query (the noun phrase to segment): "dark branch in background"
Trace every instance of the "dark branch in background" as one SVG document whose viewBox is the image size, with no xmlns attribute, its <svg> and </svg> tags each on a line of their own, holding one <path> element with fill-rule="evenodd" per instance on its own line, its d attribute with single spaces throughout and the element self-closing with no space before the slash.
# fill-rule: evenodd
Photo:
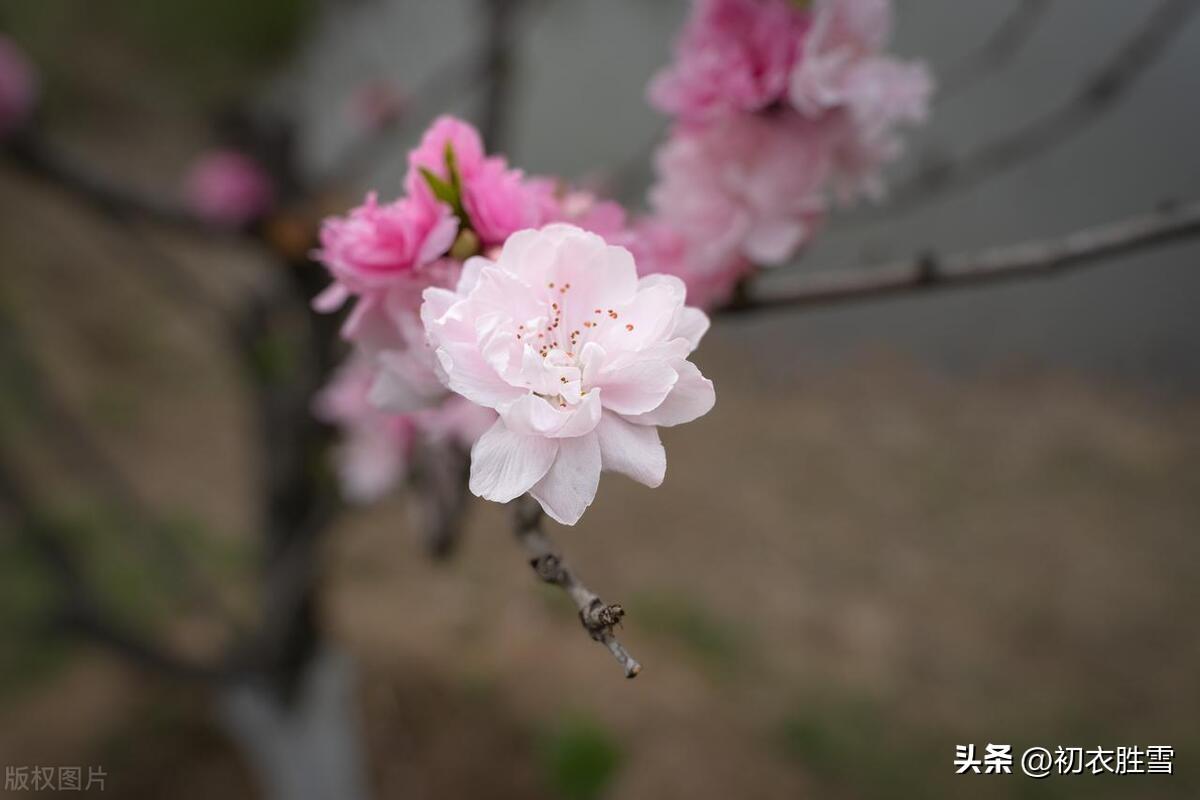
<svg viewBox="0 0 1200 800">
<path fill-rule="evenodd" d="M 613 631 L 624 616 L 624 610 L 619 604 L 607 605 L 592 591 L 584 585 L 555 550 L 553 544 L 541 528 L 543 513 L 538 503 L 527 495 L 516 500 L 514 528 L 516 536 L 530 558 L 530 563 L 540 580 L 562 587 L 576 607 L 583 627 L 594 640 L 605 645 L 623 668 L 626 679 L 636 677 L 641 671 L 641 664 L 629 654 L 617 639 Z"/>
<path fill-rule="evenodd" d="M 849 218 L 848 227 L 887 219 L 910 211 L 953 191 L 964 189 L 1030 160 L 1070 139 L 1116 105 L 1136 82 L 1158 59 L 1200 6 L 1198 0 L 1162 0 L 1145 22 L 1081 88 L 1064 103 L 1020 128 L 960 157 L 926 166 L 892 188 L 887 203 Z"/>
<path fill-rule="evenodd" d="M 1002 69 L 1010 63 L 1035 31 L 1049 9 L 1051 0 L 1016 0 L 1009 13 L 979 48 L 952 66 L 942 71 L 945 77 L 939 79 L 936 102 L 944 102 L 971 89 L 981 80 Z"/>
<path fill-rule="evenodd" d="M 230 235 L 227 229 L 214 226 L 193 214 L 187 208 L 172 200 L 135 190 L 92 169 L 58 149 L 40 135 L 33 127 L 10 139 L 5 148 L 16 164 L 32 174 L 70 191 L 89 202 L 108 216 L 125 219 L 145 219 L 200 233 Z"/>
<path fill-rule="evenodd" d="M 220 681 L 232 674 L 226 667 L 192 661 L 168 651 L 141 637 L 131 629 L 105 614 L 66 542 L 66 537 L 59 527 L 40 513 L 32 495 L 19 479 L 19 471 L 0 457 L 0 502 L 7 506 L 18 535 L 23 536 L 56 580 L 60 606 L 58 616 L 54 619 L 55 627 L 69 630 L 113 651 L 141 667 L 181 678 L 205 681 Z"/>
<path fill-rule="evenodd" d="M 206 581 L 174 539 L 165 535 L 167 525 L 145 501 L 136 487 L 124 472 L 105 452 L 86 425 L 78 418 L 53 387 L 34 358 L 20 331 L 5 314 L 0 314 L 0 356 L 18 379 L 32 409 L 44 419 L 48 437 L 80 474 L 86 483 L 116 504 L 133 518 L 134 535 L 145 552 L 155 559 L 156 564 L 173 575 L 177 586 L 191 591 L 195 599 L 236 630 L 236 619 L 210 582 Z"/>
<path fill-rule="evenodd" d="M 779 309 L 824 306 L 902 293 L 971 286 L 1010 280 L 1053 276 L 1074 268 L 1094 265 L 1104 260 L 1176 241 L 1200 238 L 1200 202 L 1163 207 L 1158 211 L 1079 231 L 1060 238 L 1006 246 L 980 252 L 959 253 L 943 257 L 935 253 L 875 268 L 848 269 L 819 274 L 801 281 L 794 287 L 757 295 L 752 293 L 720 313 L 739 314 Z"/>
<path fill-rule="evenodd" d="M 481 0 L 486 21 L 485 26 L 487 41 L 483 44 L 484 62 L 488 80 L 481 111 L 480 132 L 490 151 L 503 151 L 506 140 L 508 116 L 511 101 L 515 55 L 516 21 L 521 10 L 522 0 Z"/>
</svg>

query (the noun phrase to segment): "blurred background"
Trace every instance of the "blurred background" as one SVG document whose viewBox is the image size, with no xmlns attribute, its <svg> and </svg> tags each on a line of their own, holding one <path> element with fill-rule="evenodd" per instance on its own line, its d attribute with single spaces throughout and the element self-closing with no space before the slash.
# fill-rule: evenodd
<svg viewBox="0 0 1200 800">
<path fill-rule="evenodd" d="M 1198 797 L 1200 640 L 1194 630 L 1200 545 L 1200 249 L 1185 242 L 1051 280 L 717 321 L 696 358 L 718 387 L 715 411 L 684 429 L 663 431 L 671 469 L 656 492 L 611 475 L 581 524 L 552 532 L 591 586 L 629 611 L 621 637 L 646 667 L 631 683 L 579 629 L 573 608 L 556 590 L 536 584 L 511 537 L 506 509 L 475 501 L 455 557 L 434 563 L 422 547 L 403 494 L 337 515 L 317 545 L 312 614 L 351 699 L 335 735 L 317 723 L 265 721 L 363 762 L 371 797 L 637 798 Z M 260 233 L 269 248 L 106 214 L 8 160 L 0 161 L 0 432 L 5 474 L 36 499 L 0 517 L 0 765 L 104 765 L 107 792 L 119 797 L 262 797 L 263 748 L 239 736 L 239 698 L 188 676 L 166 675 L 130 647 L 73 635 L 33 526 L 62 534 L 105 610 L 189 656 L 208 657 L 255 623 L 261 568 L 259 410 L 213 309 L 188 305 L 191 292 L 234 305 L 285 259 L 304 256 L 306 224 L 355 203 L 368 186 L 397 195 L 406 151 L 435 113 L 453 112 L 481 122 L 515 165 L 603 186 L 636 206 L 650 178 L 649 152 L 666 124 L 642 99 L 688 9 L 684 0 L 529 0 L 522 2 L 375 0 L 0 1 L 0 29 L 26 50 L 42 75 L 41 125 L 79 162 L 163 198 L 177 194 L 197 153 L 255 132 L 301 188 L 328 174 L 339 180 L 290 204 Z M 1051 236 L 1198 194 L 1200 15 L 1184 15 L 1135 79 L 1064 135 L 962 185 L 836 216 L 798 266 L 765 282 L 795 280 L 796 274 Z M 898 0 L 895 52 L 928 60 L 945 91 L 892 174 L 899 185 L 1027 126 L 1071 100 L 1169 2 Z M 955 744 L 1175 747 L 1175 775 L 955 776 Z M 287 319 L 251 348 L 255 375 L 290 375 Z M 498 55 L 483 34 L 500 7 L 509 33 Z M 504 120 L 495 121 L 494 70 L 504 72 Z M 208 606 L 187 590 L 194 572 L 211 588 Z M 285 135 L 263 137 L 264 118 L 289 120 Z"/>
</svg>

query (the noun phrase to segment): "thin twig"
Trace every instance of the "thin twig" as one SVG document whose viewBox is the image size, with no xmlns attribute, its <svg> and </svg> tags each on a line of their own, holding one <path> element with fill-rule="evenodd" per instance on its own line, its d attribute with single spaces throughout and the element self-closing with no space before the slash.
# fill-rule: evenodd
<svg viewBox="0 0 1200 800">
<path fill-rule="evenodd" d="M 879 267 L 847 269 L 818 274 L 803 280 L 793 287 L 759 295 L 751 293 L 721 311 L 727 314 L 748 313 L 775 309 L 830 305 L 908 292 L 964 287 L 1009 280 L 1053 276 L 1073 268 L 1095 265 L 1103 260 L 1175 241 L 1200 237 L 1200 201 L 1185 204 L 1167 205 L 1157 211 L 1078 231 L 1059 238 L 1005 246 L 979 252 L 964 252 L 943 257 L 933 253 Z"/>
<path fill-rule="evenodd" d="M 1121 101 L 1136 82 L 1160 57 L 1174 38 L 1184 30 L 1189 19 L 1200 7 L 1196 0 L 1162 0 L 1142 25 L 1089 80 L 1062 104 L 1011 133 L 999 137 L 960 157 L 929 164 L 892 188 L 887 203 L 848 218 L 847 224 L 835 227 L 843 230 L 905 214 L 953 191 L 961 190 L 1037 157 L 1069 140 Z"/>
<path fill-rule="evenodd" d="M 615 636 L 614 629 L 626 613 L 620 604 L 606 605 L 596 593 L 586 587 L 555 550 L 552 542 L 540 527 L 543 513 L 538 503 L 526 495 L 516 501 L 514 530 L 518 539 L 530 558 L 530 565 L 541 580 L 561 587 L 575 604 L 583 627 L 594 640 L 605 645 L 622 667 L 626 678 L 634 678 L 641 672 L 641 664 L 633 658 Z"/>
<path fill-rule="evenodd" d="M 1049 9 L 1051 0 L 1016 0 L 1010 11 L 980 47 L 946 70 L 938 88 L 937 101 L 944 102 L 967 91 L 984 78 L 1008 65 L 1035 31 Z"/>
</svg>

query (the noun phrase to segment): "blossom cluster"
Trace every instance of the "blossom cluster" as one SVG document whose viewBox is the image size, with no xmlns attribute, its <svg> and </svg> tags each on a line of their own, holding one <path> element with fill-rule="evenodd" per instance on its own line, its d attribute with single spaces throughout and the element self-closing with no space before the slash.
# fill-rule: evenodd
<svg viewBox="0 0 1200 800">
<path fill-rule="evenodd" d="M 650 103 L 673 118 L 670 134 L 655 156 L 656 180 L 649 193 L 651 217 L 638 225 L 646 262 L 684 277 L 694 300 L 707 308 L 727 302 L 737 283 L 758 268 L 778 265 L 792 258 L 818 231 L 832 202 L 879 197 L 883 191 L 881 168 L 902 152 L 897 127 L 925 119 L 932 82 L 924 64 L 901 61 L 884 53 L 891 30 L 891 0 L 696 0 L 670 64 L 652 80 L 648 92 Z"/>
<path fill-rule="evenodd" d="M 573 525 L 593 499 L 601 469 L 623 472 L 650 486 L 663 481 L 665 457 L 656 427 L 692 420 L 713 406 L 712 385 L 686 360 L 708 324 L 702 313 L 684 306 L 685 286 L 670 276 L 639 277 L 630 251 L 607 241 L 628 238 L 621 207 L 510 167 L 503 157 L 487 154 L 475 128 L 448 115 L 436 120 L 410 155 L 401 198 L 384 202 L 371 193 L 359 207 L 323 223 L 317 257 L 328 269 L 333 282 L 314 302 L 318 310 L 332 312 L 352 301 L 341 332 L 355 347 L 354 353 L 317 400 L 317 414 L 344 430 L 337 463 L 348 498 L 368 501 L 401 481 L 415 445 L 472 447 L 470 488 L 481 497 L 504 502 L 528 492 L 557 520 Z"/>
<path fill-rule="evenodd" d="M 453 117 L 439 117 L 410 154 L 401 198 L 385 201 L 370 193 L 362 205 L 323 224 L 318 253 L 333 281 L 314 306 L 330 313 L 353 301 L 342 330 L 356 352 L 318 402 L 318 413 L 346 431 L 339 464 L 348 495 L 366 500 L 400 481 L 415 441 L 471 449 L 470 491 L 502 503 L 529 492 L 555 520 L 573 525 L 593 501 L 601 471 L 617 471 L 651 487 L 662 483 L 666 461 L 657 428 L 692 421 L 713 408 L 713 386 L 688 359 L 709 325 L 703 310 L 727 304 L 739 283 L 758 269 L 790 260 L 818 231 L 832 202 L 879 196 L 881 168 L 901 151 L 896 128 L 923 118 L 932 84 L 925 68 L 884 54 L 891 27 L 890 0 L 696 0 L 671 64 L 650 83 L 650 101 L 674 118 L 669 135 L 657 152 L 647 212 L 631 218 L 619 205 L 511 167 L 502 156 L 487 153 L 476 129 Z"/>
</svg>

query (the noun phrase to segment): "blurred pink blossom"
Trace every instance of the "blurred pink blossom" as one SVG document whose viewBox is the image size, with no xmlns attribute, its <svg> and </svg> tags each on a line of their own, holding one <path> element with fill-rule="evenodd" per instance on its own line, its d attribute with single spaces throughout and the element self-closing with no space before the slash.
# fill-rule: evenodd
<svg viewBox="0 0 1200 800">
<path fill-rule="evenodd" d="M 435 121 L 409 156 L 409 171 L 405 179 L 406 189 L 413 198 L 431 198 L 433 193 L 422 173 L 423 168 L 446 182 L 451 179 L 447 156 L 448 146 L 452 152 L 461 188 L 464 209 L 473 229 L 485 247 L 502 244 L 509 235 L 518 230 L 539 226 L 552 219 L 555 206 L 552 181 L 528 177 L 520 170 L 510 168 L 502 156 L 486 156 L 478 131 L 468 123 L 450 116 L 442 116 Z"/>
<path fill-rule="evenodd" d="M 331 217 L 325 220 L 320 231 L 320 248 L 314 255 L 329 269 L 334 281 L 314 302 L 314 307 L 323 312 L 336 311 L 351 295 L 361 298 L 347 325 L 346 334 L 353 338 L 367 315 L 383 302 L 403 307 L 406 294 L 415 308 L 421 291 L 430 284 L 438 270 L 430 267 L 450 249 L 458 230 L 458 221 L 448 205 L 435 201 L 430 194 L 420 198 L 404 198 L 382 205 L 375 194 L 370 192 L 363 204 L 343 217 Z"/>
<path fill-rule="evenodd" d="M 676 46 L 674 63 L 654 77 L 648 91 L 651 104 L 662 111 L 688 121 L 704 120 L 730 113 L 760 111 L 783 97 L 801 40 L 811 23 L 811 14 L 793 0 L 697 0 Z"/>
<path fill-rule="evenodd" d="M 339 428 L 342 436 L 335 454 L 335 464 L 345 497 L 349 502 L 362 503 L 373 502 L 395 488 L 406 478 L 415 446 L 470 448 L 495 419 L 495 414 L 454 395 L 448 395 L 439 405 L 416 413 L 394 414 L 378 410 L 368 400 L 374 377 L 374 369 L 369 360 L 353 354 L 338 370 L 329 383 L 314 399 L 314 411 L 319 418 Z"/>
<path fill-rule="evenodd" d="M 32 65 L 18 46 L 9 38 L 0 33 L 0 136 L 11 134 L 25 124 L 31 116 L 37 97 L 37 75 Z"/>
<path fill-rule="evenodd" d="M 753 273 L 754 265 L 743 257 L 721 253 L 708 246 L 707 239 L 689 238 L 662 218 L 646 217 L 636 221 L 621 243 L 627 247 L 634 256 L 640 276 L 660 273 L 674 276 L 682 280 L 686 287 L 686 303 L 707 311 L 715 309 L 729 302 L 738 283 Z"/>
<path fill-rule="evenodd" d="M 244 154 L 230 150 L 215 150 L 202 155 L 192 164 L 185 181 L 185 198 L 194 213 L 216 224 L 232 226 L 246 225 L 268 212 L 275 200 L 275 190 L 271 178 L 261 166 Z"/>
<path fill-rule="evenodd" d="M 715 120 L 703 126 L 677 125 L 656 156 L 657 181 L 650 191 L 650 204 L 656 216 L 691 241 L 705 244 L 697 251 L 710 265 L 705 271 L 746 261 L 760 265 L 777 265 L 790 258 L 810 239 L 823 219 L 825 208 L 824 192 L 831 174 L 830 127 L 807 120 L 789 111 L 764 115 L 739 114 Z"/>
<path fill-rule="evenodd" d="M 597 235 L 562 223 L 514 234 L 505 243 L 496 262 L 478 256 L 467 262 L 456 290 L 428 288 L 420 314 L 447 387 L 474 403 L 497 411 L 499 418 L 472 450 L 470 489 L 474 494 L 502 503 L 529 492 L 550 516 L 564 524 L 575 524 L 594 498 L 602 469 L 621 472 L 649 486 L 659 486 L 665 474 L 665 455 L 656 426 L 681 424 L 708 413 L 714 402 L 713 386 L 687 359 L 709 325 L 704 312 L 684 306 L 685 289 L 680 279 L 659 274 L 639 279 L 630 251 L 607 243 Z"/>
</svg>

